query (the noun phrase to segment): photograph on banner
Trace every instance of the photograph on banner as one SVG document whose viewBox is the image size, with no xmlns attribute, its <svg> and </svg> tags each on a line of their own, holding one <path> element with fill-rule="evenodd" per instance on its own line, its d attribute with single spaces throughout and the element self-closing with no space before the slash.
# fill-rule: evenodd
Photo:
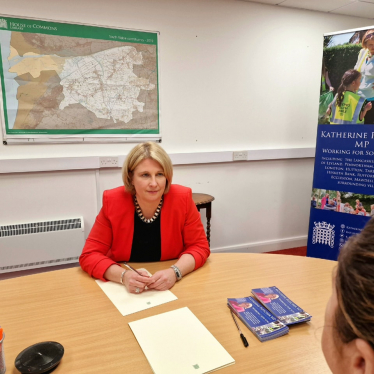
<svg viewBox="0 0 374 374">
<path fill-rule="evenodd" d="M 360 216 L 372 217 L 374 214 L 374 195 L 365 195 L 348 192 L 329 190 L 313 188 L 311 199 L 311 207 L 317 209 L 327 210 L 335 212 L 344 213 Z"/>
<path fill-rule="evenodd" d="M 326 36 L 324 38 L 323 58 L 322 63 L 318 121 L 319 124 L 338 124 L 342 125 L 361 124 L 374 124 L 374 33 L 374 27 L 353 32 L 343 32 L 338 34 Z"/>
</svg>

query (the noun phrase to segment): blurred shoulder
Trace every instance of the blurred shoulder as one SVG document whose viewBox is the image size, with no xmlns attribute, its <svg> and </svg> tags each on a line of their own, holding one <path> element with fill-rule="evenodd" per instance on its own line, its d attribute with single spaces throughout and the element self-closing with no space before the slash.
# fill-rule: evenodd
<svg viewBox="0 0 374 374">
<path fill-rule="evenodd" d="M 192 191 L 191 188 L 180 185 L 175 184 L 171 184 L 169 192 L 164 196 L 179 196 L 177 195 L 183 196 L 183 195 L 187 196 L 192 195 Z"/>
<path fill-rule="evenodd" d="M 126 191 L 124 186 L 120 186 L 113 189 L 105 190 L 104 193 L 104 198 L 107 200 L 112 201 L 131 200 L 132 202 L 132 197 L 130 193 Z"/>
</svg>

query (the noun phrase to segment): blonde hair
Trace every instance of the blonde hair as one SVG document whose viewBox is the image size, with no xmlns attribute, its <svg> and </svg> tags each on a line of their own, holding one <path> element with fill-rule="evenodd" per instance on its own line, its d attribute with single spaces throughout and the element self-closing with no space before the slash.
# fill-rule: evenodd
<svg viewBox="0 0 374 374">
<path fill-rule="evenodd" d="M 172 180 L 173 174 L 173 169 L 171 159 L 162 147 L 156 143 L 152 142 L 148 142 L 139 144 L 133 148 L 127 156 L 122 168 L 122 176 L 123 182 L 127 191 L 134 195 L 135 193 L 135 189 L 132 183 L 133 172 L 140 162 L 146 159 L 152 159 L 158 162 L 161 166 L 163 170 L 166 180 L 165 194 L 169 191 Z"/>
<path fill-rule="evenodd" d="M 367 30 L 362 39 L 362 46 L 363 48 L 367 48 L 367 41 L 373 38 L 374 38 L 374 29 L 369 29 L 371 30 Z"/>
</svg>

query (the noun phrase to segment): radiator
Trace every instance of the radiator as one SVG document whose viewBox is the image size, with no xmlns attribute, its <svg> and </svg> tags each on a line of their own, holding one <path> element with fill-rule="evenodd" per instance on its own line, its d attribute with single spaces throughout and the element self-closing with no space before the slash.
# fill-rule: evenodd
<svg viewBox="0 0 374 374">
<path fill-rule="evenodd" d="M 0 273 L 4 273 L 50 266 L 72 263 L 77 262 L 85 241 L 83 217 L 51 221 L 33 222 L 10 225 L 4 225 L 0 226 Z"/>
</svg>

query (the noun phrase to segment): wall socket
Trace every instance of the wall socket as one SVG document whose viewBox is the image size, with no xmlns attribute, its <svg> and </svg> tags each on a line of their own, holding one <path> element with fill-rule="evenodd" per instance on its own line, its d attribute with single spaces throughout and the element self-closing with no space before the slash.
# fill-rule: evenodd
<svg viewBox="0 0 374 374">
<path fill-rule="evenodd" d="M 243 160 L 247 160 L 248 156 L 248 152 L 246 151 L 234 151 L 233 154 L 233 160 L 236 161 Z"/>
<path fill-rule="evenodd" d="M 100 168 L 107 168 L 114 167 L 118 167 L 118 157 L 101 157 L 99 158 L 100 164 Z"/>
</svg>

